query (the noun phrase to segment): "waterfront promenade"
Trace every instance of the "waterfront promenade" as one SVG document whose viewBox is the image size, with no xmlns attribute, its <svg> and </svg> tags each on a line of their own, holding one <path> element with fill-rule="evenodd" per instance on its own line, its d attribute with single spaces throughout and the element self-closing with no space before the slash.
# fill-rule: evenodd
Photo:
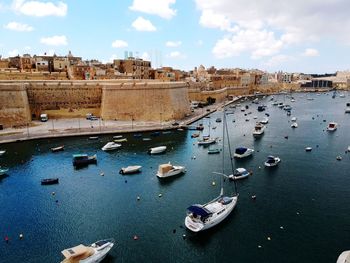
<svg viewBox="0 0 350 263">
<path fill-rule="evenodd" d="M 99 119 L 93 121 L 82 118 L 62 119 L 50 119 L 46 122 L 34 121 L 26 127 L 18 128 L 9 128 L 0 131 L 0 143 L 8 143 L 12 142 L 44 138 L 67 137 L 75 136 L 94 135 L 104 134 L 125 133 L 142 132 L 147 131 L 162 130 L 177 129 L 189 125 L 198 120 L 224 106 L 240 99 L 240 97 L 236 97 L 231 100 L 229 100 L 201 108 L 194 109 L 194 111 L 188 116 L 181 120 L 171 121 L 131 121 L 118 121 L 107 121 Z M 180 125 L 173 125 L 175 121 Z"/>
</svg>

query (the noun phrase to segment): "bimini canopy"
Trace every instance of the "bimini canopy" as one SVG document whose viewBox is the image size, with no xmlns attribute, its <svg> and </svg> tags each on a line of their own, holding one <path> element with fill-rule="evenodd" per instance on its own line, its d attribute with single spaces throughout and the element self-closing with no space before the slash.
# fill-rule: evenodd
<svg viewBox="0 0 350 263">
<path fill-rule="evenodd" d="M 207 217 L 212 214 L 212 213 L 200 205 L 193 205 L 187 208 L 187 210 L 188 210 L 194 214 L 198 215 L 202 217 Z"/>
<path fill-rule="evenodd" d="M 235 153 L 238 154 L 244 154 L 247 150 L 247 148 L 243 147 L 238 147 L 240 148 L 236 148 Z"/>
</svg>

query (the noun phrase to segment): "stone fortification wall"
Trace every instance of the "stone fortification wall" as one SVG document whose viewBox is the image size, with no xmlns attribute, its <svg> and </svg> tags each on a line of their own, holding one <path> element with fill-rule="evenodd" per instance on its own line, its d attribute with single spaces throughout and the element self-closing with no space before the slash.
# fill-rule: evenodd
<svg viewBox="0 0 350 263">
<path fill-rule="evenodd" d="M 0 85 L 0 124 L 6 127 L 17 126 L 21 126 L 25 125 L 31 121 L 31 117 L 30 112 L 26 90 L 25 84 L 12 84 L 8 83 Z"/>
<path fill-rule="evenodd" d="M 96 115 L 100 114 L 102 90 L 98 82 L 93 82 L 65 81 L 59 82 L 55 81 L 41 82 L 30 82 L 27 87 L 27 91 L 30 108 L 33 117 L 39 117 L 41 113 L 48 113 L 49 118 L 72 117 L 83 117 L 88 113 L 92 113 Z"/>
<path fill-rule="evenodd" d="M 165 121 L 182 118 L 190 111 L 188 93 L 188 85 L 183 82 L 127 82 L 123 83 L 107 83 L 102 86 L 102 100 L 101 117 L 104 119 L 130 120 L 159 121 Z"/>
<path fill-rule="evenodd" d="M 270 84 L 257 86 L 254 90 L 262 93 L 276 93 L 282 91 L 295 91 L 300 90 L 300 84 L 290 83 L 268 83 Z"/>
<path fill-rule="evenodd" d="M 192 88 L 188 90 L 189 95 L 189 99 L 192 101 L 207 101 L 207 97 L 215 98 L 217 102 L 221 102 L 225 100 L 229 95 L 236 96 L 243 95 L 247 95 L 250 93 L 250 89 L 245 87 L 230 87 L 221 89 L 217 90 L 209 91 L 202 90 L 198 88 Z"/>
</svg>

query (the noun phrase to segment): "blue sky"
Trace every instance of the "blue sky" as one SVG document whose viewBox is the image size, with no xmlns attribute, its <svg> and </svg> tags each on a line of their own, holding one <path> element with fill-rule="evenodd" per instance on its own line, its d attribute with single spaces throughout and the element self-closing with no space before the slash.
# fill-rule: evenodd
<svg viewBox="0 0 350 263">
<path fill-rule="evenodd" d="M 112 0 L 99 1 L 95 0 L 46 1 L 38 0 L 0 0 L 0 54 L 4 57 L 25 53 L 36 54 L 51 54 L 66 55 L 70 49 L 74 55 L 81 56 L 85 59 L 98 59 L 104 62 L 110 61 L 114 58 L 123 58 L 126 50 L 133 52 L 133 55 L 152 60 L 152 66 L 168 66 L 188 70 L 201 64 L 207 67 L 214 65 L 218 68 L 256 68 L 273 72 L 279 70 L 294 72 L 321 73 L 349 69 L 350 49 L 350 3 L 346 0 L 294 0 L 293 2 L 285 0 Z"/>
</svg>

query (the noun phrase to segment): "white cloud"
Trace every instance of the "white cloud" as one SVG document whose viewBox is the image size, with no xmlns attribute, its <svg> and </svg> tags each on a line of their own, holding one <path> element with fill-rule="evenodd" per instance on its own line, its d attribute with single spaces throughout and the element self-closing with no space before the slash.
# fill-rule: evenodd
<svg viewBox="0 0 350 263">
<path fill-rule="evenodd" d="M 170 19 L 174 17 L 176 14 L 176 10 L 171 8 L 170 5 L 176 4 L 176 0 L 134 0 L 132 6 L 129 7 L 130 10 L 142 12 L 148 14 L 157 15 L 161 17 L 166 19 Z"/>
<path fill-rule="evenodd" d="M 19 53 L 18 49 L 14 49 L 8 52 L 9 57 L 13 57 L 19 55 Z"/>
<path fill-rule="evenodd" d="M 32 31 L 35 29 L 31 26 L 26 24 L 22 24 L 17 22 L 10 22 L 6 25 L 4 25 L 4 28 L 7 29 L 17 31 L 25 31 L 30 32 L 28 31 Z"/>
<path fill-rule="evenodd" d="M 143 18 L 144 17 L 139 17 L 132 23 L 132 27 L 133 27 L 138 31 L 147 31 L 151 32 L 152 31 L 156 31 L 156 27 L 148 20 Z"/>
<path fill-rule="evenodd" d="M 112 47 L 117 48 L 123 48 L 128 47 L 128 43 L 126 41 L 120 40 L 116 40 L 112 43 Z"/>
<path fill-rule="evenodd" d="M 201 40 L 198 40 L 196 44 L 199 46 L 201 46 L 205 43 Z"/>
<path fill-rule="evenodd" d="M 67 4 L 64 3 L 60 1 L 56 4 L 52 2 L 29 1 L 22 0 L 14 0 L 12 6 L 13 9 L 17 12 L 25 15 L 32 16 L 42 17 L 47 16 L 66 16 L 67 12 Z"/>
<path fill-rule="evenodd" d="M 166 47 L 177 47 L 181 46 L 182 42 L 180 41 L 167 41 L 166 43 Z"/>
<path fill-rule="evenodd" d="M 251 59 L 258 59 L 262 57 L 269 56 L 276 54 L 279 52 L 283 45 L 281 40 L 276 39 L 273 32 L 266 31 L 252 30 L 248 29 L 246 30 L 240 30 L 235 34 L 231 36 L 227 36 L 217 41 L 213 49 L 213 53 L 215 57 L 220 58 L 226 58 L 240 55 L 243 52 L 251 52 Z"/>
<path fill-rule="evenodd" d="M 221 47 L 228 46 L 229 50 L 219 52 L 218 47 L 214 48 L 216 55 L 220 54 L 224 57 L 236 55 L 240 49 L 243 52 L 250 52 L 252 57 L 270 56 L 281 50 L 290 46 L 302 44 L 306 41 L 312 42 L 319 41 L 323 38 L 333 39 L 342 44 L 350 44 L 350 6 L 347 0 L 294 0 L 292 5 L 289 0 L 281 0 L 277 1 L 273 0 L 214 0 L 195 0 L 197 8 L 200 10 L 201 14 L 199 22 L 203 27 L 220 29 L 226 33 L 218 43 Z M 265 43 L 261 49 L 258 44 L 250 44 L 250 48 L 241 47 L 242 41 L 237 42 L 233 41 L 240 37 L 241 32 L 248 32 L 253 31 L 266 36 L 265 41 L 274 45 L 270 49 Z M 276 35 L 272 38 L 264 32 L 270 32 Z M 332 19 L 324 19 L 327 17 L 332 17 Z M 274 39 L 275 43 L 270 41 Z"/>
<path fill-rule="evenodd" d="M 308 57 L 314 57 L 319 56 L 319 53 L 317 49 L 311 48 L 307 48 L 302 55 Z"/>
<path fill-rule="evenodd" d="M 178 51 L 172 51 L 174 52 L 170 52 L 167 56 L 169 58 L 178 59 L 182 59 L 186 58 L 186 55 L 185 55 Z"/>
<path fill-rule="evenodd" d="M 68 45 L 68 42 L 66 36 L 62 35 L 60 36 L 44 37 L 40 39 L 40 43 L 47 45 L 56 46 L 61 46 Z"/>
</svg>

